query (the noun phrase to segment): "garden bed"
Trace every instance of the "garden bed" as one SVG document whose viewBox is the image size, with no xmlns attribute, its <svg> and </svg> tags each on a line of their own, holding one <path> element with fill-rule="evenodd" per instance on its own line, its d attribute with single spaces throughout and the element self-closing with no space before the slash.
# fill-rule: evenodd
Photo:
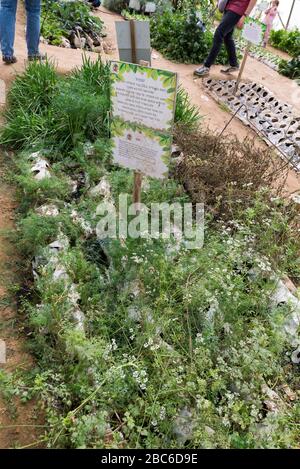
<svg viewBox="0 0 300 469">
<path fill-rule="evenodd" d="M 24 402 L 34 396 L 40 399 L 48 424 L 46 443 L 49 447 L 70 448 L 282 448 L 298 446 L 297 418 L 299 411 L 299 376 L 296 371 L 299 317 L 296 303 L 289 307 L 289 296 L 278 278 L 285 272 L 297 282 L 300 278 L 298 224 L 298 205 L 285 202 L 277 192 L 266 189 L 283 169 L 275 163 L 271 168 L 269 150 L 263 153 L 250 142 L 218 137 L 197 130 L 199 117 L 184 92 L 180 92 L 176 110 L 177 131 L 170 178 L 162 182 L 146 178 L 142 190 L 142 201 L 146 204 L 157 202 L 183 203 L 189 201 L 205 203 L 205 241 L 202 249 L 191 250 L 179 239 L 97 239 L 98 205 L 105 200 L 117 207 L 120 193 L 132 194 L 132 172 L 112 165 L 108 122 L 110 77 L 108 65 L 86 61 L 81 69 L 64 78 L 59 77 L 51 64 L 30 64 L 24 75 L 17 77 L 9 93 L 5 127 L 1 133 L 1 144 L 14 149 L 14 176 L 20 200 L 18 226 L 15 241 L 27 270 L 26 292 L 21 307 L 31 339 L 31 348 L 37 359 L 37 366 L 30 376 L 16 376 L 9 381 Z"/>
</svg>

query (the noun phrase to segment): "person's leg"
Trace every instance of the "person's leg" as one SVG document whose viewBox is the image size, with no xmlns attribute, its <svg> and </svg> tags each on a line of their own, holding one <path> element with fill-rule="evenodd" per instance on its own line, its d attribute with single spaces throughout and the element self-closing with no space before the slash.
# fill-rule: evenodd
<svg viewBox="0 0 300 469">
<path fill-rule="evenodd" d="M 234 28 L 240 19 L 240 15 L 237 14 L 231 11 L 226 11 L 221 22 L 216 30 L 214 37 L 213 45 L 211 50 L 204 64 L 208 68 L 213 65 L 221 49 L 223 42 L 225 38 L 229 33 L 233 33 Z"/>
<path fill-rule="evenodd" d="M 270 34 L 272 27 L 272 25 L 268 23 L 267 22 L 267 27 L 264 37 L 263 43 L 263 47 L 266 47 L 267 43 L 268 43 Z"/>
<path fill-rule="evenodd" d="M 14 54 L 15 23 L 16 23 L 17 0 L 0 0 L 0 38 L 2 54 L 4 59 L 12 59 Z"/>
<path fill-rule="evenodd" d="M 235 43 L 233 38 L 234 28 L 224 37 L 224 41 L 227 52 L 229 58 L 229 62 L 230 66 L 234 68 L 238 68 L 239 66 L 236 52 L 236 48 Z"/>
<path fill-rule="evenodd" d="M 27 22 L 26 37 L 28 53 L 28 57 L 34 57 L 39 55 L 40 30 L 40 22 L 41 4 L 41 0 L 25 0 L 25 4 L 27 17 Z"/>
</svg>

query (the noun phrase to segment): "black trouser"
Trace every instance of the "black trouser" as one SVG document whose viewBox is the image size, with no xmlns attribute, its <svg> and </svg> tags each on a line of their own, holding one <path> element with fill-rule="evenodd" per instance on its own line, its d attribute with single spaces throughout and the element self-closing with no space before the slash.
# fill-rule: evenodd
<svg viewBox="0 0 300 469">
<path fill-rule="evenodd" d="M 238 67 L 238 62 L 235 45 L 233 38 L 234 29 L 238 22 L 241 16 L 234 12 L 230 11 L 226 11 L 223 16 L 222 20 L 215 32 L 213 44 L 212 48 L 204 64 L 206 67 L 210 67 L 215 61 L 221 49 L 223 41 L 227 50 L 230 66 L 234 67 Z"/>
</svg>

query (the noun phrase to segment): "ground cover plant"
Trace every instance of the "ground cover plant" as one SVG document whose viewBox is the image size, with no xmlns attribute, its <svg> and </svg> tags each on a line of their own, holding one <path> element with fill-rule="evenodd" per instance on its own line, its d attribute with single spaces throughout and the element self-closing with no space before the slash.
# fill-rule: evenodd
<svg viewBox="0 0 300 469">
<path fill-rule="evenodd" d="M 87 3 L 81 0 L 72 1 L 60 0 L 55 1 L 49 0 L 44 0 L 42 6 L 41 33 L 44 39 L 53 45 L 93 50 L 94 47 L 100 46 L 101 38 L 104 28 L 102 20 L 96 17 L 91 15 L 91 6 Z"/>
<path fill-rule="evenodd" d="M 84 65 L 66 78 L 58 76 L 51 64 L 30 64 L 22 77 L 14 82 L 8 96 L 7 123 L 0 135 L 1 145 L 17 150 L 12 162 L 20 202 L 15 240 L 27 271 L 25 291 L 19 313 L 29 332 L 31 350 L 36 358 L 36 366 L 30 373 L 0 376 L 2 394 L 8 399 L 16 396 L 25 402 L 33 397 L 39 400 L 45 414 L 46 430 L 42 439 L 45 446 L 59 448 L 290 448 L 298 447 L 299 395 L 299 374 L 290 357 L 294 349 L 283 329 L 291 310 L 288 304 L 278 305 L 270 300 L 276 287 L 276 278 L 286 272 L 299 281 L 299 239 L 293 235 L 298 231 L 297 207 L 286 202 L 265 186 L 273 176 L 267 172 L 266 154 L 259 165 L 259 154 L 250 146 L 241 159 L 241 149 L 229 140 L 223 167 L 221 149 L 224 141 L 197 131 L 199 120 L 184 91 L 180 91 L 177 105 L 175 138 L 179 149 L 174 157 L 174 176 L 162 182 L 146 178 L 142 190 L 143 203 L 168 202 L 181 204 L 187 201 L 205 202 L 205 241 L 202 249 L 190 250 L 177 239 L 151 239 L 99 240 L 96 235 L 97 205 L 106 199 L 117 205 L 119 193 L 132 193 L 133 173 L 112 165 L 107 116 L 109 108 L 109 67 L 99 62 L 85 61 Z M 199 183 L 201 189 L 197 192 L 187 185 L 188 180 Z M 75 102 L 79 99 L 84 112 L 82 121 Z M 49 91 L 46 101 L 41 90 L 45 85 Z M 38 160 L 44 176 L 33 166 Z M 32 125 L 16 127 L 24 121 Z M 22 114 L 17 104 L 20 95 Z"/>
</svg>

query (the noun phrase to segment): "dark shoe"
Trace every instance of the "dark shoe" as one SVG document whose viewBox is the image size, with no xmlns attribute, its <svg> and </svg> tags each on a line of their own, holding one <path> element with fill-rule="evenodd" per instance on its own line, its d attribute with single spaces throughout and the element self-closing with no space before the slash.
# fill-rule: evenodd
<svg viewBox="0 0 300 469">
<path fill-rule="evenodd" d="M 210 69 L 209 67 L 203 66 L 201 67 L 200 67 L 194 71 L 194 75 L 198 76 L 199 77 L 203 77 L 209 75 Z"/>
<path fill-rule="evenodd" d="M 3 62 L 7 65 L 15 64 L 17 62 L 17 58 L 15 56 L 9 57 L 7 57 L 3 56 Z"/>
<path fill-rule="evenodd" d="M 46 54 L 43 54 L 39 53 L 34 55 L 30 55 L 29 54 L 28 59 L 30 62 L 35 61 L 45 61 L 47 58 Z"/>
</svg>

